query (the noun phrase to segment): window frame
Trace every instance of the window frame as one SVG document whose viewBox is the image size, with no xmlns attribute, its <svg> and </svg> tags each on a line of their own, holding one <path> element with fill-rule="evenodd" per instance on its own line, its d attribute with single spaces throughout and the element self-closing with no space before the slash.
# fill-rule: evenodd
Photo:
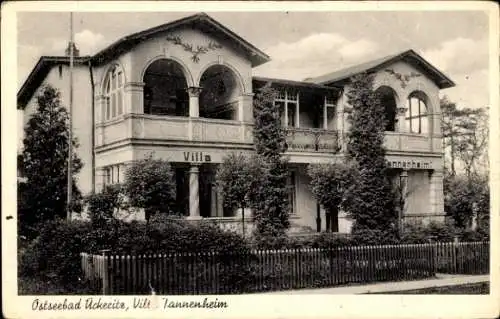
<svg viewBox="0 0 500 319">
<path fill-rule="evenodd" d="M 427 131 L 429 127 L 429 120 L 428 107 L 425 98 L 419 96 L 415 94 L 410 94 L 407 99 L 407 113 L 405 116 L 405 120 L 408 125 L 408 132 L 416 134 L 427 134 L 430 132 L 423 132 L 423 119 L 427 121 Z M 417 125 L 419 130 L 414 129 L 413 124 L 413 120 L 418 119 Z M 412 111 L 415 111 L 415 106 L 411 101 L 417 101 L 416 109 L 418 114 L 414 115 Z"/>
<path fill-rule="evenodd" d="M 122 69 L 118 65 L 114 65 L 111 69 L 108 70 L 106 77 L 106 81 L 104 85 L 104 98 L 105 102 L 104 111 L 104 120 L 107 121 L 115 119 L 119 117 L 124 114 L 124 90 L 125 82 L 124 73 Z"/>
<path fill-rule="evenodd" d="M 279 89 L 277 95 L 274 100 L 274 106 L 277 103 L 284 103 L 284 108 L 285 114 L 283 115 L 283 119 L 286 119 L 286 123 L 282 123 L 284 127 L 293 127 L 298 128 L 300 123 L 296 123 L 297 113 L 299 110 L 299 106 L 300 94 L 299 90 Z M 290 125 L 290 120 L 289 105 L 293 105 L 295 107 L 292 119 L 293 125 Z"/>
</svg>

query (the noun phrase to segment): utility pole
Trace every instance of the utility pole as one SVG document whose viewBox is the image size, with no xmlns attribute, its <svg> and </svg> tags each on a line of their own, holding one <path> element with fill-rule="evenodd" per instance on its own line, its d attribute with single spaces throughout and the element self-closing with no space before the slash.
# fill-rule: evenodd
<svg viewBox="0 0 500 319">
<path fill-rule="evenodd" d="M 72 117 L 73 95 L 73 76 L 74 54 L 74 45 L 73 22 L 73 14 L 74 13 L 70 12 L 70 32 L 69 55 L 69 107 L 68 111 L 69 115 L 69 123 L 68 146 L 68 159 L 67 182 L 67 219 L 70 220 L 71 219 L 72 207 L 71 202 L 72 204 L 72 155 L 73 151 L 72 142 Z"/>
</svg>

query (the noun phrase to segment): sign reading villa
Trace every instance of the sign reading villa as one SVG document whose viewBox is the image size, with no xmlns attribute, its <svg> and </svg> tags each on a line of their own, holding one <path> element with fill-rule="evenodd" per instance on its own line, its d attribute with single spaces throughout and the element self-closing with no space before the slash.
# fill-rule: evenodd
<svg viewBox="0 0 500 319">
<path fill-rule="evenodd" d="M 207 154 L 205 155 L 204 156 L 203 152 L 192 152 L 187 151 L 183 152 L 184 160 L 187 162 L 211 162 L 211 156 Z"/>
</svg>

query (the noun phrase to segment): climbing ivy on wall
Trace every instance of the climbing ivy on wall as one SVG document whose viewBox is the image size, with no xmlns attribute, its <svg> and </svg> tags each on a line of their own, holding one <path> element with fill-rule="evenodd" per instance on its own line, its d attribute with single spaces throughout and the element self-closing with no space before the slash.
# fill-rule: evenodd
<svg viewBox="0 0 500 319">
<path fill-rule="evenodd" d="M 347 135 L 348 139 L 347 146 L 347 160 L 356 164 L 358 169 L 356 181 L 348 191 L 346 205 L 348 211 L 355 221 L 351 232 L 377 231 L 384 232 L 396 230 L 396 224 L 397 214 L 395 208 L 395 197 L 390 179 L 388 175 L 388 169 L 385 158 L 384 137 L 385 124 L 384 107 L 380 102 L 378 95 L 373 89 L 373 75 L 361 74 L 352 78 L 350 88 L 347 94 L 350 107 L 350 113 L 348 117 L 350 124 L 350 130 Z"/>
<path fill-rule="evenodd" d="M 260 238 L 284 236 L 290 225 L 289 218 L 288 188 L 287 183 L 288 174 L 287 167 L 287 159 L 283 157 L 283 153 L 286 149 L 285 133 L 281 124 L 279 107 L 273 102 L 277 92 L 271 88 L 269 84 L 258 90 L 254 98 L 254 105 L 253 109 L 255 122 L 253 134 L 257 156 L 263 167 L 264 177 L 256 187 L 252 206 L 254 212 L 255 230 L 256 236 Z"/>
</svg>

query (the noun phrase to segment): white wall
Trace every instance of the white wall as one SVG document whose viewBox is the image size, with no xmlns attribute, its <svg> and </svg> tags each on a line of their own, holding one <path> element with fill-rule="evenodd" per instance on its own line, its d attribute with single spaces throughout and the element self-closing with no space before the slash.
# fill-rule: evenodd
<svg viewBox="0 0 500 319">
<path fill-rule="evenodd" d="M 91 173 L 92 175 L 91 160 L 92 153 L 91 146 L 91 131 L 92 127 L 91 116 L 91 88 L 89 72 L 87 66 L 75 65 L 73 76 L 74 82 L 72 117 L 73 121 L 73 136 L 77 138 L 79 145 L 76 152 L 83 163 L 83 167 L 77 177 L 78 181 L 78 185 L 83 194 L 85 194 L 91 191 Z M 56 66 L 49 72 L 42 85 L 37 90 L 26 106 L 23 117 L 23 126 L 27 124 L 32 114 L 36 111 L 37 105 L 37 96 L 42 92 L 43 84 L 49 84 L 60 91 L 62 104 L 68 109 L 69 97 L 69 67 L 63 65 L 61 75 L 59 72 L 59 68 Z"/>
</svg>

